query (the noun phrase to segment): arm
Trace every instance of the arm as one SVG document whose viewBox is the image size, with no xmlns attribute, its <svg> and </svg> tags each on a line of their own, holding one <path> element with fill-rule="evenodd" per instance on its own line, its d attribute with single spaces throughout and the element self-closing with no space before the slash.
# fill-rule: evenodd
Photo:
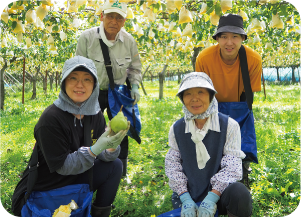
<svg viewBox="0 0 301 217">
<path fill-rule="evenodd" d="M 241 180 L 242 176 L 242 159 L 246 156 L 241 150 L 241 141 L 240 128 L 237 122 L 230 118 L 229 117 L 228 126 L 226 139 L 226 143 L 224 147 L 224 155 L 221 161 L 221 170 L 211 178 L 212 191 L 218 195 L 217 191 L 222 194 L 226 187 L 231 183 Z"/>
<path fill-rule="evenodd" d="M 129 80 L 131 84 L 135 84 L 139 85 L 140 84 L 142 80 L 141 71 L 141 67 L 142 67 L 139 54 L 136 42 L 132 39 L 133 40 L 130 50 L 131 48 L 131 63 L 127 69 L 127 73 Z"/>
<path fill-rule="evenodd" d="M 165 172 L 167 176 L 169 179 L 169 185 L 171 189 L 179 195 L 183 194 L 183 193 L 188 191 L 187 186 L 187 178 L 185 174 L 183 173 L 183 169 L 181 163 L 181 155 L 178 148 L 175 138 L 173 128 L 173 126 L 171 126 L 169 134 L 169 146 L 171 146 L 170 150 L 168 152 L 165 159 Z"/>
</svg>

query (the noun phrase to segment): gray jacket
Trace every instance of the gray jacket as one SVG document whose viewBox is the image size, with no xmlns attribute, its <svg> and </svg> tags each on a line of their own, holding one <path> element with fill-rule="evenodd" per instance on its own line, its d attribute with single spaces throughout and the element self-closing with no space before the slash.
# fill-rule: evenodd
<svg viewBox="0 0 301 217">
<path fill-rule="evenodd" d="M 118 34 L 117 39 L 112 47 L 109 47 L 109 53 L 112 64 L 113 70 L 113 75 L 115 84 L 124 84 L 127 77 L 128 77 L 131 84 L 138 84 L 142 81 L 141 70 L 141 63 L 138 51 L 137 45 L 134 38 L 122 28 Z M 108 90 L 109 81 L 104 63 L 104 60 L 99 40 L 101 37 L 100 33 L 96 30 L 101 27 L 94 27 L 84 31 L 82 34 L 81 34 L 77 44 L 76 55 L 80 55 L 89 58 L 93 61 L 97 69 L 97 73 L 99 84 L 101 90 Z"/>
</svg>

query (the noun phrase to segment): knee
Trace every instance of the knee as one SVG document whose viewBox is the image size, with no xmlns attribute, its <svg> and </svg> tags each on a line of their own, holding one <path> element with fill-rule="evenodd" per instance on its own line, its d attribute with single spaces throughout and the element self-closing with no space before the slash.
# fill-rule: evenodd
<svg viewBox="0 0 301 217">
<path fill-rule="evenodd" d="M 112 160 L 113 168 L 113 172 L 115 173 L 122 174 L 123 166 L 122 161 L 118 158 L 116 159 L 113 161 Z"/>
<path fill-rule="evenodd" d="M 248 202 L 252 200 L 251 195 L 249 191 L 244 184 L 243 184 L 239 182 L 235 182 L 237 183 L 233 183 L 227 187 L 229 191 L 230 193 L 231 191 L 231 200 L 236 200 L 234 201 L 241 202 L 246 201 Z"/>
<path fill-rule="evenodd" d="M 250 193 L 248 189 L 242 183 L 238 182 L 237 182 L 230 185 L 226 188 L 228 192 L 228 196 L 227 197 L 228 203 L 226 207 L 227 211 L 233 215 L 236 216 L 242 217 L 246 217 L 251 216 L 253 207 L 252 206 L 252 198 Z"/>
</svg>

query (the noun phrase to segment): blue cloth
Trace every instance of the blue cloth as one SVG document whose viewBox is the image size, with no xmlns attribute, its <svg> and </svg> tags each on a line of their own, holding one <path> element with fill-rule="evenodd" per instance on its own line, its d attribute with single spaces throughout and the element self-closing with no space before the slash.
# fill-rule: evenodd
<svg viewBox="0 0 301 217">
<path fill-rule="evenodd" d="M 90 212 L 92 199 L 93 195 L 93 191 L 90 191 L 89 184 L 77 184 L 73 185 L 70 185 L 60 188 L 47 191 L 33 191 L 23 207 L 21 211 L 21 217 L 52 217 L 54 211 L 62 205 L 67 205 L 73 200 L 78 204 L 79 208 L 71 212 L 71 217 L 91 217 Z"/>
<path fill-rule="evenodd" d="M 210 179 L 218 172 L 223 154 L 223 151 L 226 140 L 228 121 L 228 116 L 220 113 L 217 115 L 219 116 L 220 126 L 221 132 L 218 132 L 209 130 L 203 141 L 210 157 L 204 169 L 199 170 L 197 163 L 195 143 L 191 139 L 191 133 L 185 133 L 185 123 L 183 118 L 177 121 L 174 125 L 174 130 L 175 138 L 179 148 L 181 155 L 183 171 L 188 179 L 187 187 L 189 192 L 191 196 L 194 201 L 201 201 L 207 196 L 208 192 L 212 190 L 212 187 L 210 183 Z"/>
<path fill-rule="evenodd" d="M 133 105 L 134 99 L 131 98 L 131 94 L 129 89 L 124 85 L 116 85 L 115 83 L 115 87 L 113 91 L 109 85 L 108 94 L 108 98 L 110 110 L 113 117 L 116 116 L 119 111 L 120 111 L 121 105 L 123 105 L 123 109 L 122 110 L 123 114 L 127 117 L 127 120 L 131 122 L 131 126 L 133 127 L 137 134 L 137 136 L 133 135 L 133 133 L 131 133 L 131 128 L 128 132 L 128 136 L 132 137 L 134 139 L 140 144 L 141 141 L 139 136 L 140 135 L 141 127 L 141 120 L 139 111 L 138 106 L 137 104 Z M 138 136 L 139 138 L 135 138 Z"/>
<path fill-rule="evenodd" d="M 257 151 L 256 136 L 254 124 L 254 118 L 252 110 L 249 110 L 247 103 L 248 102 L 219 102 L 218 105 L 218 110 L 222 113 L 228 115 L 239 123 L 241 131 L 241 150 L 246 154 L 245 161 L 250 161 L 258 164 Z"/>
</svg>

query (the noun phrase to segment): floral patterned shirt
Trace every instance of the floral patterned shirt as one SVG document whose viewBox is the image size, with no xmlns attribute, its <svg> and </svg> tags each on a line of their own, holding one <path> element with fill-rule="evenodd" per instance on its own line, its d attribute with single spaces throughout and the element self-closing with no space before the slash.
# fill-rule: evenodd
<svg viewBox="0 0 301 217">
<path fill-rule="evenodd" d="M 239 124 L 233 119 L 229 117 L 227 129 L 226 142 L 224 146 L 223 155 L 220 165 L 221 169 L 211 178 L 210 182 L 212 186 L 212 189 L 216 190 L 222 193 L 228 185 L 242 179 L 242 159 L 246 157 L 243 151 L 241 151 L 241 137 Z M 175 137 L 173 127 L 174 123 L 170 128 L 169 135 L 169 144 L 170 148 L 166 156 L 165 161 L 165 172 L 169 180 L 169 185 L 171 189 L 179 195 L 184 192 L 188 191 L 187 186 L 187 178 L 183 171 L 181 163 L 181 154 L 178 147 Z M 213 113 L 215 114 L 211 114 L 211 118 L 208 118 L 207 122 L 210 121 L 209 123 L 208 129 L 215 131 L 220 132 L 219 118 L 217 113 Z M 198 129 L 197 132 L 202 130 L 203 129 Z"/>
</svg>

